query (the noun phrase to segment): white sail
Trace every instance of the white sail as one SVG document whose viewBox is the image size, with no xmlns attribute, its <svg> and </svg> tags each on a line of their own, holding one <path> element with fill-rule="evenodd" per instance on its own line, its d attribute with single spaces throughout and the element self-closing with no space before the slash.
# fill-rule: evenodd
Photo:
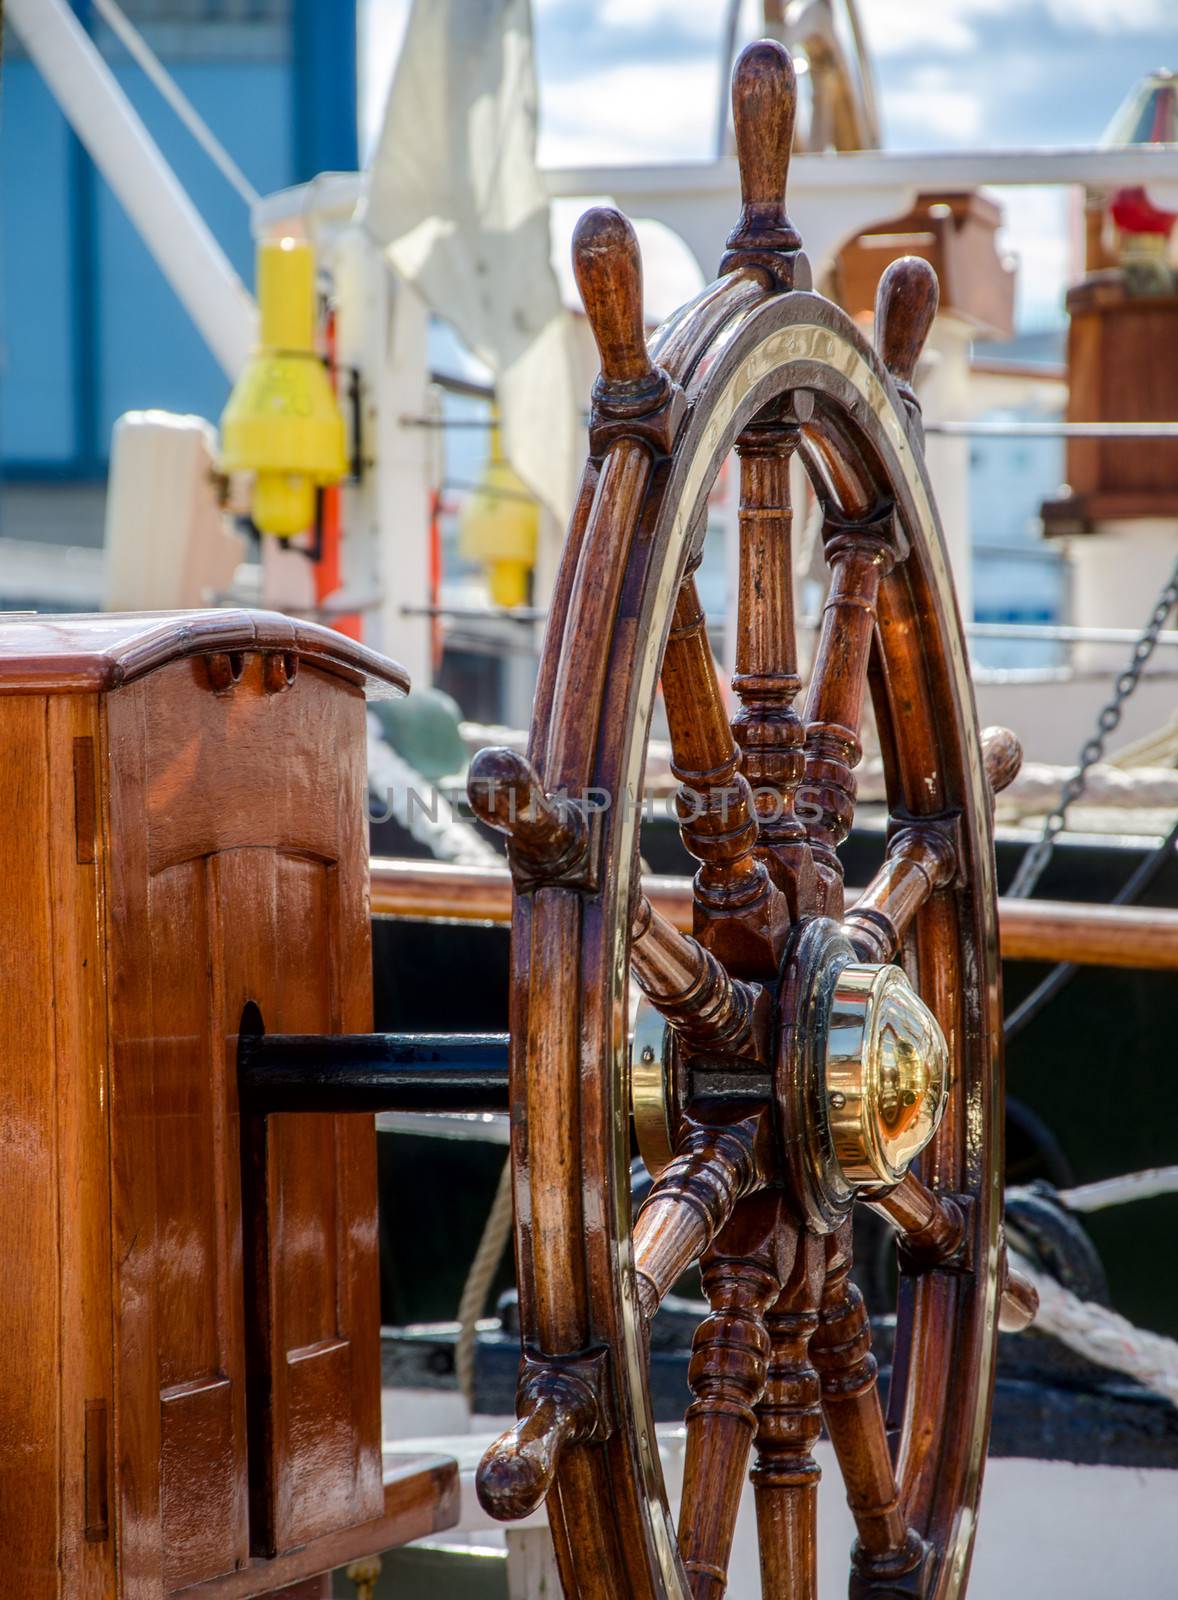
<svg viewBox="0 0 1178 1600">
<path fill-rule="evenodd" d="M 577 419 L 573 333 L 551 265 L 548 198 L 535 164 L 537 101 L 530 0 L 416 0 L 407 30 L 373 163 L 365 221 L 372 235 L 387 246 L 392 263 L 495 373 L 506 453 L 518 472 L 563 524 L 571 509 L 577 465 L 585 447 Z"/>
</svg>

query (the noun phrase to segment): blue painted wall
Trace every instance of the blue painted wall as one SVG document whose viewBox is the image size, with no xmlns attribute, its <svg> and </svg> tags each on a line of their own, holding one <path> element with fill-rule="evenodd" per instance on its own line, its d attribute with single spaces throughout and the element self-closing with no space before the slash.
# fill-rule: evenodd
<svg viewBox="0 0 1178 1600">
<path fill-rule="evenodd" d="M 0 73 L 0 472 L 9 479 L 86 480 L 104 476 L 113 422 L 126 409 L 147 407 L 196 412 L 216 420 L 227 395 L 226 380 L 112 193 L 86 156 L 31 63 L 10 50 Z M 217 55 L 217 40 L 231 24 L 216 20 L 216 0 L 206 8 L 210 21 L 184 23 L 184 57 L 167 63 L 172 75 L 258 191 L 264 193 L 327 171 L 356 167 L 355 7 L 346 0 L 293 0 L 287 24 L 271 31 L 277 46 L 249 55 Z M 238 272 L 252 285 L 253 249 L 247 206 L 204 155 L 133 62 L 112 54 L 112 70 Z"/>
</svg>

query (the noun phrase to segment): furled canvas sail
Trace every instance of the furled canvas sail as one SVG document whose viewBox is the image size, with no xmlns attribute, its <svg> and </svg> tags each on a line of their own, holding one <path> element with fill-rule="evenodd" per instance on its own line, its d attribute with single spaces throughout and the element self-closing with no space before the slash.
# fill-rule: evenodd
<svg viewBox="0 0 1178 1600">
<path fill-rule="evenodd" d="M 537 100 L 530 0 L 418 0 L 412 11 L 373 164 L 366 220 L 371 233 L 387 244 L 394 265 L 496 374 L 506 453 L 516 469 L 563 524 L 571 507 L 578 458 L 583 452 L 576 411 L 572 328 L 551 267 L 548 203 L 535 163 Z"/>
</svg>

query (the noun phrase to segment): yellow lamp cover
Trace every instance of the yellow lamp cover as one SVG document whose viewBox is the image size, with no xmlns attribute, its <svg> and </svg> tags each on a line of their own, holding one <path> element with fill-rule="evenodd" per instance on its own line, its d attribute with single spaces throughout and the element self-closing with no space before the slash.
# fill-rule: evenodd
<svg viewBox="0 0 1178 1600">
<path fill-rule="evenodd" d="M 310 246 L 290 239 L 263 242 L 258 252 L 258 290 L 261 342 L 240 374 L 221 419 L 221 468 L 226 473 L 250 471 L 256 474 L 252 516 L 260 531 L 285 538 L 304 531 L 314 519 L 314 488 L 340 481 L 347 473 L 346 431 L 342 414 L 323 363 L 314 350 L 314 258 Z"/>
<path fill-rule="evenodd" d="M 478 486 L 463 509 L 459 531 L 459 553 L 484 567 L 493 603 L 504 608 L 525 604 L 528 592 L 528 576 L 535 562 L 539 523 L 539 505 L 503 454 L 497 426 L 491 432 L 489 453 Z"/>
</svg>

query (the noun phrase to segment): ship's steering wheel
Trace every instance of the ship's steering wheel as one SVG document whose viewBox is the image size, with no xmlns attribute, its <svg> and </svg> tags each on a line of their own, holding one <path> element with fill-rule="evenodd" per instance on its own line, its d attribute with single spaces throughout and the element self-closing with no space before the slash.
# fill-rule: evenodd
<svg viewBox="0 0 1178 1600">
<path fill-rule="evenodd" d="M 873 350 L 839 308 L 811 292 L 808 266 L 782 201 L 796 105 L 793 69 L 784 48 L 762 41 L 740 57 L 733 90 L 744 207 L 716 279 L 645 343 L 639 254 L 630 224 L 615 210 L 589 211 L 575 233 L 575 268 L 602 362 L 593 394 L 591 450 L 551 606 L 527 757 L 487 750 L 472 765 L 471 802 L 507 834 L 514 879 L 511 1098 L 516 1240 L 524 1350 L 516 1425 L 483 1458 L 478 1493 L 496 1517 L 525 1516 L 545 1495 L 565 1593 L 585 1600 L 723 1594 L 741 1489 L 751 1457 L 764 1596 L 808 1600 L 816 1593 L 816 1441 L 825 1422 L 857 1526 L 851 1594 L 953 1597 L 966 1585 L 988 1435 L 1000 1306 L 1015 1326 L 1031 1315 L 1033 1294 L 1007 1273 L 1002 1228 L 1002 1061 L 991 798 L 1018 766 L 1012 738 L 979 736 L 962 629 L 924 459 L 912 374 L 938 299 L 933 270 L 911 257 L 892 265 L 880 285 Z M 697 1259 L 711 1309 L 693 1341 L 682 1497 L 677 1528 L 667 1505 L 648 1391 L 648 1326 L 669 1286 Z M 693 938 L 675 931 L 642 894 L 636 846 L 646 744 L 661 675 L 684 841 L 696 860 Z M 734 687 L 741 709 L 729 726 L 695 585 L 709 491 L 730 450 L 740 461 L 740 587 Z M 878 1394 L 867 1312 L 851 1277 L 851 1219 L 858 1204 L 886 1213 L 899 1231 L 900 1285 L 887 1412 Z M 830 587 L 802 703 L 791 577 L 789 468 L 797 454 L 823 507 Z M 838 849 L 853 821 L 862 706 L 869 689 L 885 765 L 890 819 L 886 860 L 863 896 L 847 911 Z M 637 1218 L 631 1216 L 628 1179 L 633 1135 L 656 1181 Z M 627 993 L 631 972 L 644 992 L 631 1069 Z"/>
</svg>

